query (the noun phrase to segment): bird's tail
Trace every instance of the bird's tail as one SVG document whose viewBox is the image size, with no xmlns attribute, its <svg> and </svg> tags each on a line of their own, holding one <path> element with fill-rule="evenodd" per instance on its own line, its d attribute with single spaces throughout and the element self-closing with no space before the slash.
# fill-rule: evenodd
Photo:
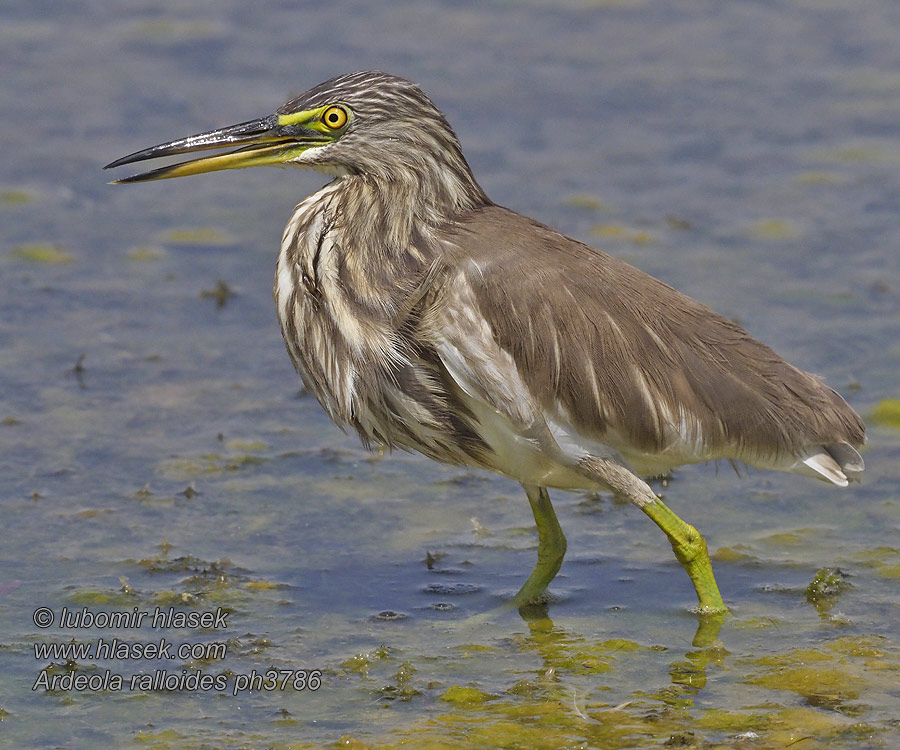
<svg viewBox="0 0 900 750">
<path fill-rule="evenodd" d="M 864 461 L 858 451 L 848 443 L 842 442 L 817 447 L 807 457 L 803 458 L 795 465 L 794 472 L 828 481 L 842 487 L 847 486 L 850 481 L 858 481 L 865 467 Z"/>
</svg>

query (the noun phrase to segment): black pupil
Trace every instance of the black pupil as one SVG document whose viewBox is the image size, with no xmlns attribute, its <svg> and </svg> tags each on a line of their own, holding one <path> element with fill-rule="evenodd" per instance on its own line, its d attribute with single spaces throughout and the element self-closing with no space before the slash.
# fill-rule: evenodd
<svg viewBox="0 0 900 750">
<path fill-rule="evenodd" d="M 334 124 L 338 122 L 339 120 L 339 116 L 337 112 L 333 112 L 329 114 L 328 118 L 330 123 Z"/>
</svg>

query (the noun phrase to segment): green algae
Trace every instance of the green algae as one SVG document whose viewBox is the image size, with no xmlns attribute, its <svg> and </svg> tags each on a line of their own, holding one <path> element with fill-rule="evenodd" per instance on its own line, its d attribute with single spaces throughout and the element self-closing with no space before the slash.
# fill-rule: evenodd
<svg viewBox="0 0 900 750">
<path fill-rule="evenodd" d="M 380 690 L 382 698 L 388 700 L 398 700 L 403 702 L 407 702 L 413 700 L 417 696 L 421 695 L 421 692 L 413 686 L 413 681 L 417 670 L 410 662 L 404 661 L 399 666 L 393 677 L 393 684 L 384 685 Z"/>
<path fill-rule="evenodd" d="M 748 711 L 713 708 L 709 708 L 701 711 L 697 717 L 696 722 L 697 727 L 709 731 L 734 734 L 763 731 L 771 724 L 771 718 L 763 713 L 755 710 Z"/>
<path fill-rule="evenodd" d="M 766 666 L 781 667 L 785 665 L 793 665 L 811 663 L 833 661 L 834 655 L 820 650 L 812 649 L 797 649 L 786 653 L 763 656 L 753 659 L 752 663 L 759 666 Z"/>
<path fill-rule="evenodd" d="M 900 398 L 886 398 L 881 401 L 869 412 L 868 419 L 875 424 L 896 428 L 900 428 Z"/>
<path fill-rule="evenodd" d="M 72 605 L 82 607 L 115 607 L 128 608 L 139 602 L 132 592 L 120 590 L 107 590 L 84 587 L 75 589 L 69 592 L 66 597 L 66 601 Z"/>
<path fill-rule="evenodd" d="M 600 199 L 594 196 L 586 194 L 574 194 L 562 200 L 562 204 L 573 208 L 583 209 L 594 212 L 608 211 L 612 208 Z"/>
<path fill-rule="evenodd" d="M 386 644 L 382 644 L 369 652 L 355 654 L 347 659 L 340 663 L 340 668 L 349 673 L 367 677 L 371 668 L 374 663 L 389 660 L 393 658 L 391 651 Z"/>
<path fill-rule="evenodd" d="M 775 690 L 791 691 L 808 700 L 813 705 L 825 705 L 833 707 L 858 698 L 868 684 L 864 674 L 865 666 L 857 655 L 863 653 L 868 656 L 872 651 L 859 649 L 860 644 L 849 637 L 835 641 L 821 649 L 798 649 L 783 653 L 758 657 L 752 660 L 753 665 L 764 668 L 761 673 L 747 676 L 745 682 Z"/>
<path fill-rule="evenodd" d="M 804 185 L 820 185 L 825 186 L 838 185 L 844 181 L 840 175 L 830 172 L 810 171 L 812 172 L 804 172 L 797 175 L 793 178 L 796 183 Z"/>
<path fill-rule="evenodd" d="M 357 654 L 341 662 L 340 667 L 347 672 L 360 675 L 360 676 L 367 677 L 371 666 L 372 660 L 368 654 Z"/>
<path fill-rule="evenodd" d="M 738 629 L 745 630 L 765 630 L 778 628 L 785 624 L 783 620 L 773 617 L 756 617 L 758 618 L 738 619 L 732 621 L 731 626 Z"/>
<path fill-rule="evenodd" d="M 44 265 L 56 265 L 73 263 L 75 259 L 71 254 L 64 250 L 58 245 L 50 243 L 30 243 L 16 246 L 11 250 L 10 255 L 20 261 Z"/>
<path fill-rule="evenodd" d="M 159 246 L 149 245 L 138 246 L 127 251 L 125 257 L 130 261 L 138 263 L 143 263 L 161 260 L 166 257 L 168 253 L 165 248 Z"/>
<path fill-rule="evenodd" d="M 456 685 L 452 685 L 441 695 L 440 699 L 445 702 L 453 704 L 459 707 L 471 707 L 480 705 L 497 697 L 474 687 Z"/>
<path fill-rule="evenodd" d="M 676 661 L 670 667 L 669 674 L 673 684 L 682 686 L 690 689 L 694 691 L 700 690 L 706 686 L 707 679 L 705 667 L 696 665 L 689 661 Z"/>
<path fill-rule="evenodd" d="M 857 699 L 866 683 L 859 676 L 848 670 L 834 665 L 820 667 L 807 665 L 795 665 L 782 667 L 766 674 L 746 680 L 748 683 L 762 686 L 776 690 L 785 690 L 793 692 L 807 699 L 828 699 L 842 701 Z"/>
<path fill-rule="evenodd" d="M 203 245 L 222 246 L 234 243 L 234 239 L 220 229 L 213 227 L 196 227 L 194 228 L 178 228 L 165 231 L 159 235 L 159 240 L 164 243 L 179 245 Z"/>
<path fill-rule="evenodd" d="M 268 449 L 269 445 L 262 441 L 258 440 L 234 438 L 230 438 L 225 441 L 225 448 L 231 452 L 240 453 L 255 453 L 262 452 Z"/>
<path fill-rule="evenodd" d="M 625 241 L 638 245 L 643 245 L 657 243 L 660 237 L 651 232 L 620 224 L 610 223 L 594 225 L 591 229 L 591 234 L 598 239 L 617 240 Z"/>
<path fill-rule="evenodd" d="M 269 459 L 262 456 L 247 454 L 226 455 L 215 453 L 209 453 L 190 458 L 175 458 L 167 460 L 161 463 L 158 470 L 161 475 L 168 478 L 186 480 L 205 475 L 218 475 L 238 472 L 246 468 L 267 463 Z"/>
<path fill-rule="evenodd" d="M 772 533 L 759 538 L 759 541 L 764 544 L 775 547 L 781 547 L 788 548 L 797 547 L 808 544 L 810 539 L 814 539 L 823 533 L 823 529 L 812 528 L 808 527 L 801 527 Z"/>
<path fill-rule="evenodd" d="M 893 149 L 877 143 L 855 142 L 835 147 L 818 150 L 812 153 L 812 158 L 817 161 L 847 165 L 858 165 L 896 163 L 899 157 Z"/>
<path fill-rule="evenodd" d="M 534 620 L 529 622 L 530 633 L 529 637 L 517 637 L 514 642 L 522 649 L 537 651 L 546 664 L 557 670 L 563 670 L 581 675 L 600 674 L 612 669 L 611 663 L 619 654 L 626 654 L 648 648 L 623 638 L 615 638 L 597 641 L 573 635 L 564 629 L 555 627 L 548 618 Z"/>
<path fill-rule="evenodd" d="M 845 636 L 825 644 L 828 649 L 850 657 L 872 659 L 870 658 L 882 659 L 885 655 L 886 640 L 883 636 L 871 635 Z"/>
<path fill-rule="evenodd" d="M 29 190 L 17 189 L 5 189 L 0 191 L 0 207 L 8 207 L 24 205 L 32 202 L 37 199 L 37 194 Z"/>
<path fill-rule="evenodd" d="M 449 689 L 451 709 L 440 716 L 394 732 L 393 739 L 364 746 L 379 750 L 412 747 L 435 750 L 442 748 L 492 749 L 496 748 L 548 750 L 564 747 L 624 748 L 657 746 L 719 748 L 744 747 L 734 739 L 741 738 L 764 750 L 786 747 L 803 740 L 824 741 L 884 734 L 886 729 L 850 721 L 840 714 L 814 708 L 771 706 L 736 710 L 706 709 L 693 713 L 675 705 L 659 708 L 643 702 L 632 702 L 627 707 L 579 706 L 572 702 L 533 700 L 517 704 L 473 687 L 454 686 Z"/>
<path fill-rule="evenodd" d="M 381 750 L 406 747 L 427 748 L 530 748 L 587 747 L 610 748 L 669 746 L 717 748 L 734 747 L 735 738 L 744 738 L 756 748 L 772 750 L 805 740 L 816 742 L 852 742 L 854 738 L 876 740 L 875 747 L 889 747 L 877 739 L 890 733 L 887 727 L 851 720 L 856 713 L 865 713 L 865 707 L 847 703 L 858 698 L 867 683 L 858 668 L 862 659 L 874 659 L 884 655 L 884 639 L 876 636 L 844 637 L 828 642 L 823 649 L 801 649 L 754 659 L 754 664 L 763 671 L 744 680 L 758 689 L 795 693 L 809 702 L 809 707 L 798 707 L 771 701 L 760 707 L 692 709 L 692 695 L 703 688 L 693 678 L 697 663 L 690 660 L 674 662 L 671 672 L 677 683 L 651 691 L 633 691 L 633 699 L 619 706 L 608 706 L 587 695 L 579 696 L 569 691 L 565 699 L 547 696 L 546 688 L 522 679 L 501 695 L 477 683 L 455 684 L 443 690 L 439 697 L 449 707 L 441 714 L 392 732 L 392 737 L 367 746 Z M 695 659 L 711 650 L 691 653 Z M 689 686 L 681 682 L 690 674 Z M 631 653 L 640 650 L 627 645 Z"/>
<path fill-rule="evenodd" d="M 277 590 L 286 588 L 285 584 L 270 581 L 260 580 L 256 580 L 254 581 L 250 581 L 244 584 L 246 589 L 258 591 L 264 591 Z"/>
<path fill-rule="evenodd" d="M 800 236 L 801 232 L 799 227 L 793 222 L 789 220 L 772 218 L 760 220 L 753 223 L 748 227 L 747 232 L 751 238 L 767 241 L 783 241 L 795 239 Z"/>
<path fill-rule="evenodd" d="M 822 613 L 831 609 L 837 597 L 851 585 L 846 579 L 845 575 L 837 568 L 822 568 L 817 572 L 805 591 L 808 602 L 813 605 Z"/>
<path fill-rule="evenodd" d="M 745 545 L 736 545 L 732 547 L 719 547 L 711 555 L 712 560 L 718 562 L 742 562 L 751 561 L 758 558 L 746 551 L 750 548 Z"/>
<path fill-rule="evenodd" d="M 878 546 L 855 554 L 853 559 L 863 566 L 874 571 L 880 578 L 900 580 L 900 548 L 883 545 Z"/>
<path fill-rule="evenodd" d="M 596 684 L 583 694 L 557 681 L 518 680 L 501 694 L 478 682 L 440 687 L 436 696 L 446 708 L 408 726 L 393 729 L 390 736 L 373 742 L 357 736 L 351 741 L 379 750 L 405 747 L 428 748 L 529 748 L 588 747 L 611 748 L 663 746 L 719 748 L 734 747 L 735 738 L 744 738 L 756 748 L 773 749 L 808 737 L 823 742 L 886 734 L 887 728 L 848 719 L 867 710 L 862 705 L 849 703 L 859 697 L 866 682 L 859 669 L 862 658 L 872 659 L 884 654 L 879 637 L 845 637 L 828 642 L 823 649 L 799 649 L 783 654 L 771 654 L 753 661 L 758 671 L 743 681 L 759 689 L 793 693 L 809 701 L 808 709 L 769 701 L 763 705 L 729 708 L 694 708 L 694 696 L 708 687 L 703 675 L 703 664 L 722 663 L 728 653 L 716 648 L 689 653 L 687 660 L 676 660 L 669 671 L 674 683 L 651 690 L 633 690 L 632 699 L 614 707 L 597 700 L 596 690 L 605 688 Z M 597 640 L 597 649 L 643 653 L 652 651 L 626 639 Z M 403 683 L 416 672 L 399 662 L 394 682 Z M 394 698 L 398 690 L 378 688 L 383 697 Z"/>
</svg>

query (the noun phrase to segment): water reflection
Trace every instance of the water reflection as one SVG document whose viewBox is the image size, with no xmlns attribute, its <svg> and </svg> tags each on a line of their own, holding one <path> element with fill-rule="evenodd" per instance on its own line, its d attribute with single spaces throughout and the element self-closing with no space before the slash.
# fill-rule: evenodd
<svg viewBox="0 0 900 750">
<path fill-rule="evenodd" d="M 549 613 L 549 607 L 545 602 L 519 608 L 519 613 L 528 627 L 529 636 L 519 641 L 521 648 L 540 654 L 543 666 L 541 672 L 545 679 L 558 673 L 597 674 L 611 670 L 616 656 L 645 648 L 632 641 L 619 638 L 600 640 L 578 635 L 554 623 Z M 693 705 L 693 699 L 706 685 L 709 666 L 723 668 L 728 652 L 718 637 L 727 614 L 698 614 L 698 627 L 692 643 L 697 650 L 686 651 L 683 657 L 670 663 L 669 671 L 672 687 L 650 693 L 637 691 L 636 695 L 642 695 L 671 704 L 686 707 Z"/>
</svg>

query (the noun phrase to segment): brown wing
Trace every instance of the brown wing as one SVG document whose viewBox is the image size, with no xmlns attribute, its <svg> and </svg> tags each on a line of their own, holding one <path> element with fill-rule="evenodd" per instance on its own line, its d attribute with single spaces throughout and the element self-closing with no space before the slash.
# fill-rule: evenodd
<svg viewBox="0 0 900 750">
<path fill-rule="evenodd" d="M 671 451 L 686 461 L 725 457 L 764 465 L 787 457 L 804 458 L 820 445 L 841 464 L 841 443 L 859 447 L 866 439 L 861 419 L 838 394 L 812 375 L 795 368 L 734 323 L 634 267 L 503 208 L 491 206 L 468 214 L 439 237 L 453 258 L 452 264 L 465 273 L 498 344 L 512 356 L 527 386 L 544 409 L 566 414 L 580 433 L 595 440 L 624 442 L 634 452 L 656 454 Z"/>
</svg>

